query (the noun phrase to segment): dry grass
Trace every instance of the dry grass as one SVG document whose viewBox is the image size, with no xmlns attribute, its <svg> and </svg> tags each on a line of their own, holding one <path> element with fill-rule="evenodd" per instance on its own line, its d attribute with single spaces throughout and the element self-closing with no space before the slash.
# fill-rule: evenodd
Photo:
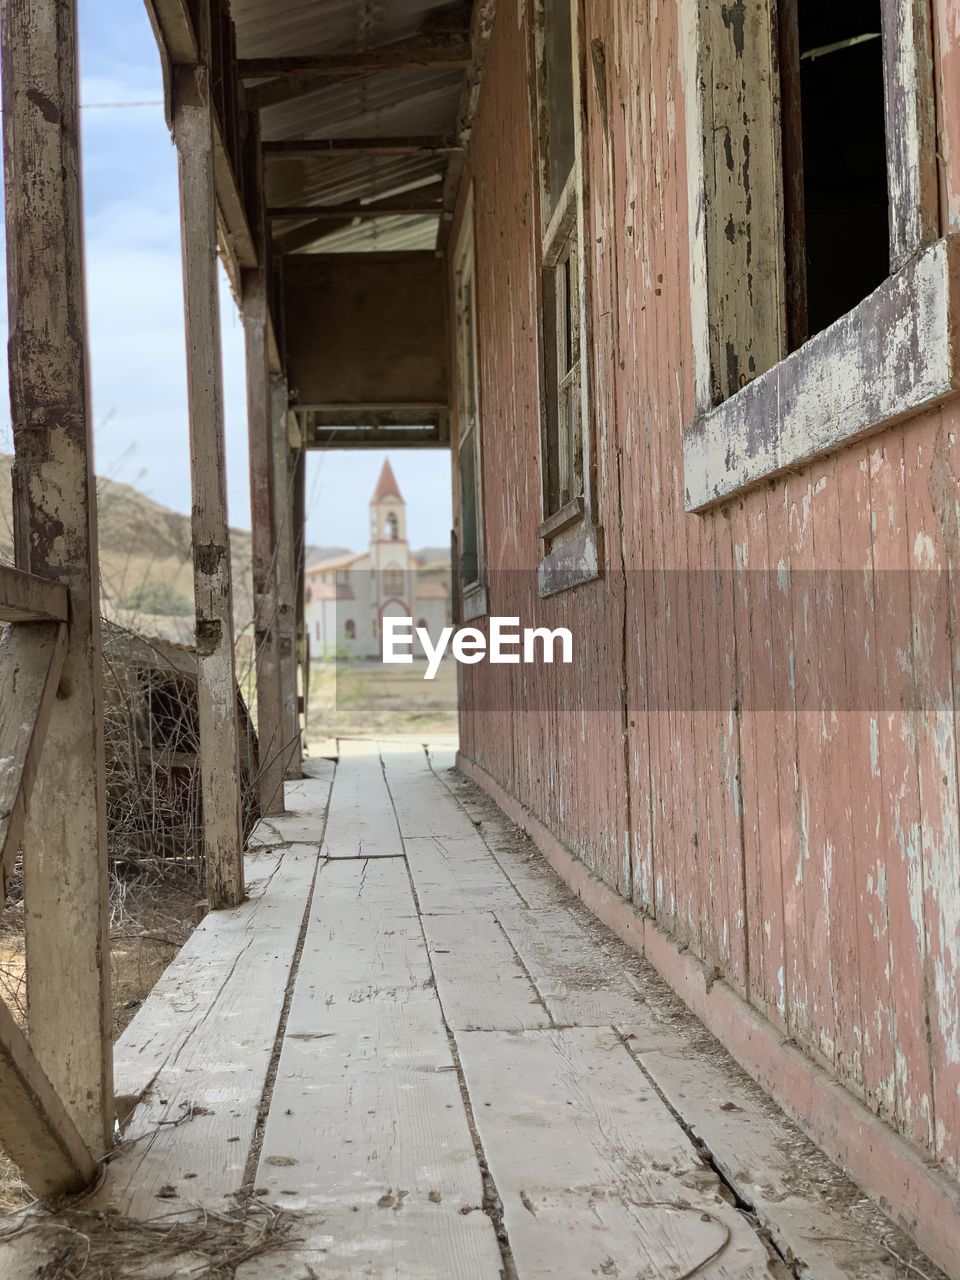
<svg viewBox="0 0 960 1280">
<path fill-rule="evenodd" d="M 141 1222 L 114 1213 L 61 1207 L 54 1213 L 38 1206 L 23 1214 L 5 1230 L 0 1230 L 0 1245 L 16 1238 L 22 1249 L 28 1242 L 23 1237 L 34 1237 L 37 1258 L 43 1257 L 36 1274 L 43 1280 L 176 1280 L 232 1280 L 242 1263 L 290 1244 L 294 1216 L 254 1200 L 228 1212 L 200 1211 Z"/>
<path fill-rule="evenodd" d="M 455 661 L 443 661 L 434 681 L 424 681 L 425 662 L 419 660 L 408 666 L 387 666 L 376 663 L 342 662 L 338 664 L 315 664 L 311 671 L 309 719 L 309 733 L 315 737 L 360 736 L 371 733 L 400 734 L 412 732 L 449 734 L 457 732 L 457 677 Z"/>
</svg>

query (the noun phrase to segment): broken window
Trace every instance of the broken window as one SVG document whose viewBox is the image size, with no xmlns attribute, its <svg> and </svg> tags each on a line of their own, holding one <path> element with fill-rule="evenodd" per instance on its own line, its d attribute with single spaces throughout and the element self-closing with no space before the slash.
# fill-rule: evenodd
<svg viewBox="0 0 960 1280">
<path fill-rule="evenodd" d="M 457 469 L 459 504 L 460 585 L 465 594 L 482 586 L 482 558 L 479 403 L 472 200 L 471 192 L 464 209 L 462 228 L 455 261 L 455 307 L 457 382 Z"/>
<path fill-rule="evenodd" d="M 695 413 L 684 434 L 685 500 L 688 510 L 701 510 L 762 479 L 814 459 L 882 425 L 903 418 L 954 390 L 944 355 L 952 341 L 950 238 L 941 238 L 930 8 L 925 0 L 750 0 L 682 0 Z"/>
<path fill-rule="evenodd" d="M 910 135 L 923 141 L 924 94 L 932 114 L 932 86 L 925 85 L 919 69 L 924 61 L 917 34 L 923 26 L 878 0 L 764 0 L 750 4 L 688 0 L 695 14 L 699 58 L 706 294 L 710 357 L 710 402 L 722 402 L 851 310 L 933 236 L 915 207 L 921 200 L 921 157 L 910 154 Z"/>
<path fill-rule="evenodd" d="M 583 386 L 582 369 L 583 323 L 578 208 L 580 165 L 576 149 L 575 124 L 578 110 L 574 66 L 574 30 L 570 0 L 537 0 L 535 7 L 538 63 L 537 78 L 541 196 L 541 242 L 545 402 L 544 441 L 544 514 L 553 532 L 559 527 L 553 517 L 565 513 L 578 520 L 582 510 L 583 478 Z"/>
<path fill-rule="evenodd" d="M 890 272 L 881 0 L 849 0 L 841 6 L 830 0 L 794 0 L 780 7 L 781 87 L 785 171 L 787 279 L 795 282 L 788 306 L 788 348 L 793 349 L 855 306 L 884 280 Z"/>
</svg>

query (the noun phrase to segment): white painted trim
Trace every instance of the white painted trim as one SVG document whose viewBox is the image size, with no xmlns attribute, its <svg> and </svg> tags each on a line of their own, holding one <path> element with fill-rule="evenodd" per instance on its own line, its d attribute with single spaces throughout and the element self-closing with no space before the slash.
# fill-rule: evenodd
<svg viewBox="0 0 960 1280">
<path fill-rule="evenodd" d="M 685 500 L 687 510 L 700 511 L 762 480 L 806 464 L 869 433 L 960 393 L 960 235 L 940 240 L 884 282 L 859 305 L 722 404 L 698 416 L 684 435 Z"/>
</svg>

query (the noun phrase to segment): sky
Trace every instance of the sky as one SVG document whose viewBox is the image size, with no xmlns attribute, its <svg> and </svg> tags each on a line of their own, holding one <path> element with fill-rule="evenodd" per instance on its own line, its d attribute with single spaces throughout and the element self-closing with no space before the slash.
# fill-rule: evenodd
<svg viewBox="0 0 960 1280">
<path fill-rule="evenodd" d="M 142 0 L 80 0 L 80 52 L 87 295 L 97 473 L 134 485 L 160 503 L 184 513 L 191 511 L 176 156 L 164 117 L 159 56 Z M 382 453 L 332 451 L 307 455 L 308 543 L 362 548 L 368 537 L 367 505 L 384 457 Z M 234 527 L 250 528 L 242 326 L 224 277 L 220 277 L 229 517 Z M 408 535 L 413 547 L 449 545 L 450 516 L 450 454 L 440 451 L 398 451 L 390 457 L 408 505 Z M 13 450 L 5 376 L 0 375 L 0 450 Z M 0 300 L 0 341 L 6 346 L 8 316 Z M 106 103 L 147 103 L 142 106 L 95 106 Z"/>
</svg>

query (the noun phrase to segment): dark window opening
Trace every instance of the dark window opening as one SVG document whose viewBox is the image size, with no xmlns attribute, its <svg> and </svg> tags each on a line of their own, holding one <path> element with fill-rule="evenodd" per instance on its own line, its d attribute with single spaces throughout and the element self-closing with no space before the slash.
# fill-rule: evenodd
<svg viewBox="0 0 960 1280">
<path fill-rule="evenodd" d="M 791 350 L 853 308 L 890 274 L 881 2 L 877 0 L 787 0 L 781 12 L 786 29 L 781 32 L 781 62 L 783 81 L 784 149 L 788 260 L 788 303 Z"/>
</svg>

